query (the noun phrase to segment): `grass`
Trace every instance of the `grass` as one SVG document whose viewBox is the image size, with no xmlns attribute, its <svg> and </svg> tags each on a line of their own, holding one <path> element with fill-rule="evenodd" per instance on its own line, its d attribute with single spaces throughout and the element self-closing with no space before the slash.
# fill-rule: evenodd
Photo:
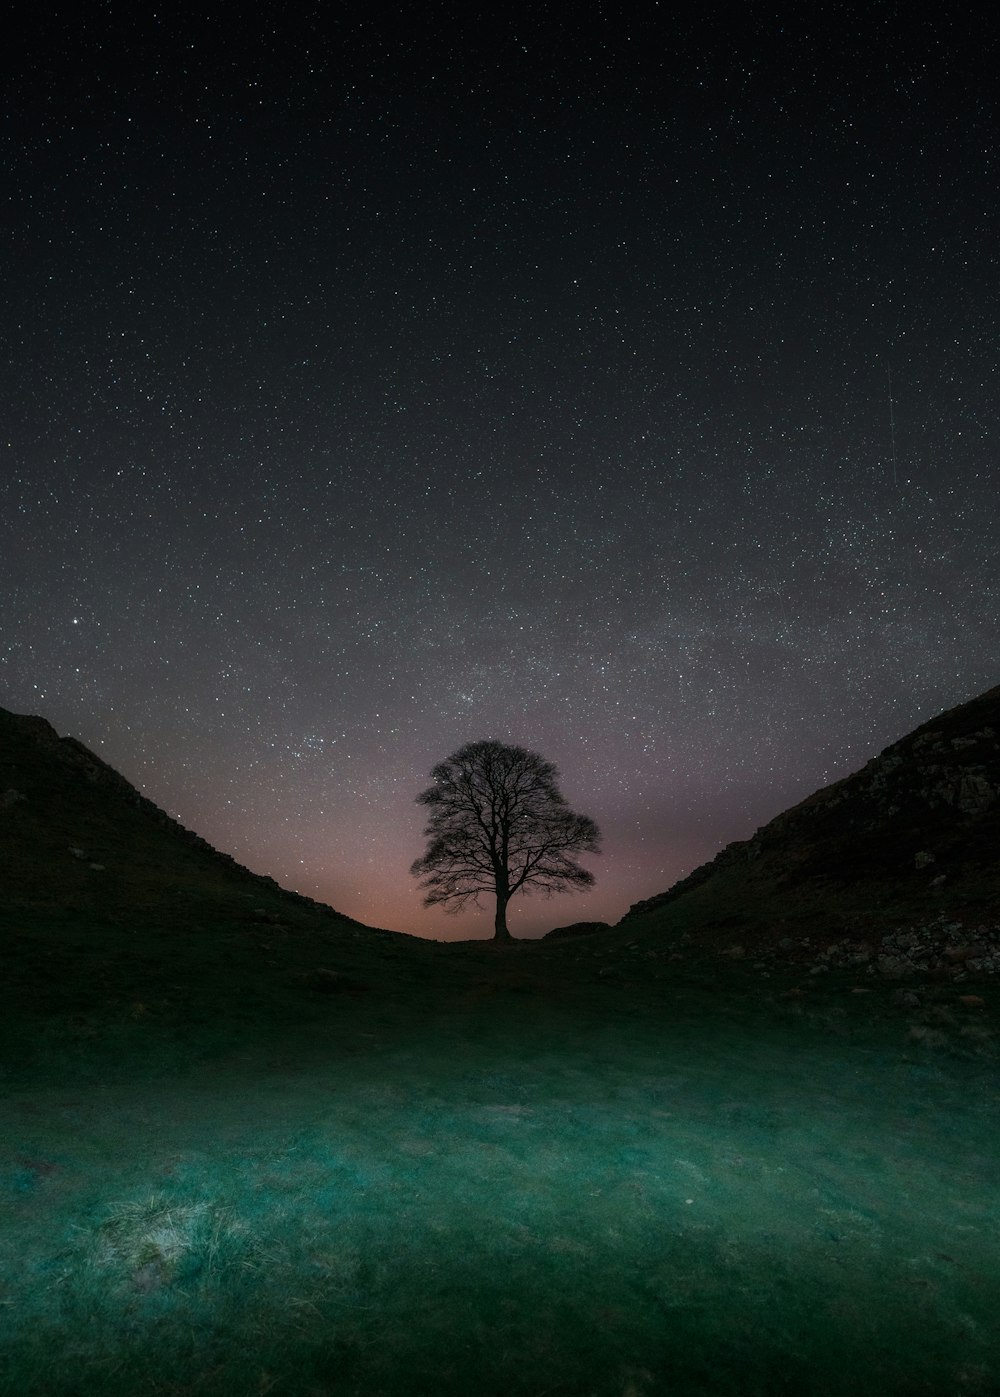
<svg viewBox="0 0 1000 1397">
<path fill-rule="evenodd" d="M 297 1397 L 508 1393 L 516 1397 L 613 1397 L 991 1393 L 1000 1390 L 996 1009 L 991 989 L 972 983 L 923 989 L 920 1007 L 894 1005 L 891 988 L 836 972 L 792 995 L 792 972 L 765 980 L 738 964 L 616 959 L 612 977 L 597 944 L 441 947 L 362 935 L 206 925 L 200 932 L 21 916 L 3 926 L 0 1292 L 0 1389 L 21 1394 L 293 1394 Z M 984 1007 L 962 1005 L 958 994 L 980 994 Z"/>
</svg>

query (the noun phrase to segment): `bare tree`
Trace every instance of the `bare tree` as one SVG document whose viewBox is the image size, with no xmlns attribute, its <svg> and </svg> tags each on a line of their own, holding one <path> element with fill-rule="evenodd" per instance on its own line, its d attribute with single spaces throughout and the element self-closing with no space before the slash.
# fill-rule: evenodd
<svg viewBox="0 0 1000 1397">
<path fill-rule="evenodd" d="M 575 861 L 575 854 L 599 852 L 599 832 L 594 820 L 572 813 L 556 784 L 557 767 L 525 749 L 489 740 L 468 744 L 434 767 L 431 785 L 416 798 L 431 811 L 425 835 L 429 842 L 424 856 L 413 863 L 410 873 L 423 880 L 424 906 L 444 905 L 447 911 L 457 911 L 485 893 L 496 895 L 495 939 L 511 939 L 506 920 L 507 904 L 516 893 L 534 890 L 549 893 L 592 887 L 595 877 Z"/>
</svg>

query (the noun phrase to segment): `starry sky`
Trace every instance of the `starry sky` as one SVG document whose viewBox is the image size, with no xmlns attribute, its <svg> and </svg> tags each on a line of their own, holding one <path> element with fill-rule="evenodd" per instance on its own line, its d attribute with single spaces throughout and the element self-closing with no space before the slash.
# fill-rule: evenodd
<svg viewBox="0 0 1000 1397">
<path fill-rule="evenodd" d="M 408 865 L 424 850 L 417 796 L 435 763 L 466 742 L 489 737 L 530 747 L 558 764 L 565 796 L 604 833 L 591 893 L 511 905 L 515 936 L 582 919 L 610 920 L 926 719 L 1000 681 L 1000 527 L 996 35 L 979 30 L 975 10 L 895 4 L 699 7 L 575 5 L 300 6 L 185 16 L 183 7 L 25 7 L 3 139 L 6 271 L 0 475 L 0 704 L 78 736 L 172 814 L 248 866 L 368 923 L 448 939 L 491 934 L 491 910 L 451 918 L 423 907 Z"/>
</svg>

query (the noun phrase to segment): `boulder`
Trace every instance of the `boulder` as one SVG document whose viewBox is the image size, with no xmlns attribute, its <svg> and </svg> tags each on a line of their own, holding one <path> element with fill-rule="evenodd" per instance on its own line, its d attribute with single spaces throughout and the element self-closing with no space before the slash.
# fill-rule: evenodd
<svg viewBox="0 0 1000 1397">
<path fill-rule="evenodd" d="M 594 934 L 611 929 L 609 924 L 604 922 L 597 921 L 593 922 L 580 922 L 555 928 L 544 935 L 542 939 L 561 939 Z"/>
</svg>

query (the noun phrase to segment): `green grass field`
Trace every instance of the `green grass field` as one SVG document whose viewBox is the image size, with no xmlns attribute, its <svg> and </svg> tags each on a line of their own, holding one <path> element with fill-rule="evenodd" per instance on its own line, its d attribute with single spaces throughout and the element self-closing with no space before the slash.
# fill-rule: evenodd
<svg viewBox="0 0 1000 1397">
<path fill-rule="evenodd" d="M 1000 1393 L 1000 1171 L 997 1164 L 996 995 L 980 984 L 933 986 L 916 1009 L 893 1004 L 892 987 L 833 973 L 790 997 L 792 971 L 765 980 L 739 965 L 646 963 L 600 978 L 591 945 L 439 946 L 332 931 L 327 936 L 207 925 L 199 932 L 11 916 L 3 920 L 0 1314 L 1 1391 L 22 1394 L 300 1394 L 304 1397 L 415 1394 L 632 1397 L 715 1395 Z"/>
</svg>

